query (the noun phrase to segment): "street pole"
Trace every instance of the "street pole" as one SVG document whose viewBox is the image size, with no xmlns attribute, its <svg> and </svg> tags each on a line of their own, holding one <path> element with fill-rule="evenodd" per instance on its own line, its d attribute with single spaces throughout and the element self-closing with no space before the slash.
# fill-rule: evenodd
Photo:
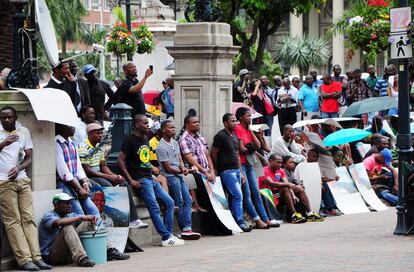
<svg viewBox="0 0 414 272">
<path fill-rule="evenodd" d="M 100 79 L 102 80 L 106 80 L 105 71 L 105 50 L 103 50 L 100 55 Z M 103 14 L 104 4 L 104 0 L 101 0 L 100 3 L 100 31 L 102 31 L 104 30 L 103 23 Z M 102 39 L 101 41 L 102 45 L 104 44 Z"/>
<path fill-rule="evenodd" d="M 397 210 L 397 224 L 393 234 L 400 235 L 406 235 L 412 233 L 412 223 L 408 215 L 407 194 L 407 177 L 404 176 L 403 169 L 403 163 L 411 163 L 410 153 L 411 151 L 411 137 L 409 119 L 410 121 L 409 110 L 409 92 L 408 69 L 408 59 L 402 59 L 398 61 L 399 74 L 398 75 L 399 92 L 398 103 L 399 110 L 398 127 L 397 144 L 399 151 L 398 184 L 398 204 L 396 208 Z M 408 0 L 399 0 L 399 7 L 408 7 Z"/>
<path fill-rule="evenodd" d="M 131 7 L 130 0 L 126 0 L 125 2 L 126 12 L 126 21 L 128 30 L 131 31 Z M 128 57 L 128 61 L 131 61 L 132 59 L 132 58 L 130 59 L 129 55 Z"/>
</svg>

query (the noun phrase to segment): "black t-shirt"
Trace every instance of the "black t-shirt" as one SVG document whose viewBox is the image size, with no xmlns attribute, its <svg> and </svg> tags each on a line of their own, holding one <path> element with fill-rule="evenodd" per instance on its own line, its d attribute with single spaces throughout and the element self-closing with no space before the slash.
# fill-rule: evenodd
<svg viewBox="0 0 414 272">
<path fill-rule="evenodd" d="M 225 170 L 234 169 L 240 169 L 239 162 L 239 141 L 236 135 L 230 134 L 224 129 L 215 134 L 213 143 L 213 147 L 218 148 L 219 150 L 217 158 L 217 168 L 218 174 Z"/>
<path fill-rule="evenodd" d="M 140 82 L 136 79 L 132 79 L 128 77 L 126 77 L 126 79 L 122 82 L 117 91 L 116 94 L 117 100 L 116 98 L 117 103 L 125 103 L 132 107 L 133 108 L 131 114 L 132 118 L 133 117 L 137 114 L 145 114 L 146 110 L 143 96 L 142 91 L 140 91 L 135 93 L 131 93 L 130 94 L 129 89 Z"/>
<path fill-rule="evenodd" d="M 134 179 L 151 178 L 151 172 L 152 166 L 150 162 L 150 151 L 148 139 L 146 137 L 142 138 L 139 137 L 134 134 L 131 134 L 125 139 L 122 145 L 121 150 L 126 156 L 126 166 L 129 173 Z"/>
<path fill-rule="evenodd" d="M 237 88 L 242 86 L 243 82 L 244 81 L 238 80 L 234 82 L 233 89 L 233 102 L 243 102 L 244 100 L 242 95 L 237 89 Z"/>
</svg>

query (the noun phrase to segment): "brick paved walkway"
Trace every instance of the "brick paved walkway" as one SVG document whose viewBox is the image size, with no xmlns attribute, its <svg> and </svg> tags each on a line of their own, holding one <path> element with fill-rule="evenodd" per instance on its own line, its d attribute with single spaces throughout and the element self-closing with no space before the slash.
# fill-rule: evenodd
<svg viewBox="0 0 414 272">
<path fill-rule="evenodd" d="M 313 271 L 414 271 L 414 236 L 396 236 L 392 234 L 395 226 L 396 218 L 395 210 L 391 208 L 385 212 L 353 215 L 330 218 L 321 223 L 308 223 L 301 225 L 283 224 L 280 229 L 258 230 L 236 236 L 220 237 L 205 237 L 198 241 L 190 241 L 183 247 L 177 248 L 147 247 L 143 253 L 133 253 L 129 261 L 113 262 L 90 269 L 88 271 L 118 272 L 141 271 Z M 76 267 L 58 267 L 53 271 L 87 271 Z"/>
</svg>

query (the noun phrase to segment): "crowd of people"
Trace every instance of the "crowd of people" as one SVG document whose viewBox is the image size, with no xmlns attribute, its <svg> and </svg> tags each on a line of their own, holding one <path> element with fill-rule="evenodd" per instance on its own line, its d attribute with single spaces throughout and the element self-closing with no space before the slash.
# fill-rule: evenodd
<svg viewBox="0 0 414 272">
<path fill-rule="evenodd" d="M 398 130 L 395 120 L 398 109 L 367 114 L 369 121 L 364 123 L 363 118 L 342 123 L 342 127 L 363 127 L 371 123 L 372 135 L 362 141 L 373 145 L 369 151 L 361 155 L 356 142 L 327 148 L 316 146 L 314 136 L 320 141 L 341 128 L 331 124 L 315 123 L 295 130 L 292 125 L 300 119 L 338 118 L 345 107 L 373 96 L 398 96 L 396 69 L 391 65 L 386 67 L 383 77 L 376 76 L 374 66 L 368 66 L 368 77 L 363 80 L 359 69 L 347 72 L 347 76 L 341 76 L 341 66 L 333 66 L 333 75 L 327 74 L 318 79 L 317 72 L 312 70 L 303 83 L 296 77 L 290 79 L 289 75 L 274 76 L 275 88 L 270 87 L 269 80 L 265 75 L 254 81 L 247 69 L 242 69 L 233 89 L 233 102 L 245 103 L 233 113 L 226 113 L 222 118 L 223 128 L 212 138 L 210 147 L 206 138 L 201 135 L 200 117 L 192 108 L 184 120 L 184 126 L 179 133 L 174 120 L 174 81 L 170 78 L 163 82 L 164 90 L 153 101 L 166 116 L 152 121 L 153 114 L 149 115 L 143 97 L 143 89 L 146 81 L 154 72 L 148 67 L 142 79 L 138 81 L 136 66 L 132 61 L 123 65 L 125 79 L 117 83 L 117 91 L 113 91 L 106 82 L 97 78 L 95 67 L 89 64 L 83 67 L 84 78 L 80 76 L 75 61 L 61 63 L 54 68 L 48 86 L 68 93 L 80 119 L 77 128 L 56 123 L 56 188 L 63 190 L 51 199 L 54 208 L 43 216 L 39 226 L 35 226 L 30 181 L 25 170 L 30 165 L 33 146 L 29 130 L 17 121 L 17 111 L 9 105 L 0 109 L 0 197 L 0 209 L 5 229 L 18 264 L 22 270 L 33 271 L 51 269 L 51 265 L 62 265 L 74 262 L 79 266 L 91 267 L 96 264 L 89 258 L 80 241 L 79 233 L 99 226 L 106 227 L 113 226 L 106 219 L 101 207 L 92 200 L 92 189 L 100 191 L 102 187 L 121 186 L 126 188 L 129 202 L 130 228 L 147 228 L 148 224 L 139 219 L 133 198 L 135 193 L 144 201 L 155 229 L 161 237 L 161 245 L 167 247 L 184 245 L 186 240 L 199 240 L 202 234 L 193 231 L 192 213 L 204 214 L 203 227 L 221 232 L 203 182 L 215 183 L 218 176 L 223 186 L 233 219 L 244 233 L 254 229 L 278 228 L 285 220 L 294 224 L 325 221 L 325 217 L 341 215 L 327 182 L 339 180 L 335 172 L 336 167 L 362 162 L 378 196 L 391 205 L 396 205 L 398 189 L 396 163 L 392 150 L 395 136 L 383 129 L 384 117 L 392 115 L 390 123 L 392 129 Z M 106 163 L 103 120 L 109 120 L 111 104 L 126 103 L 132 107 L 132 134 L 125 137 L 117 160 L 120 173 L 115 173 Z M 318 163 L 321 175 L 320 180 L 322 196 L 320 209 L 312 210 L 300 170 L 310 163 Z M 273 214 L 261 197 L 261 190 L 270 190 L 279 211 Z M 125 260 L 130 257 L 107 244 L 107 260 Z M 273 122 L 277 117 L 281 135 L 270 142 Z M 175 214 L 181 233 L 173 233 L 173 223 Z M 268 130 L 253 128 L 252 124 L 267 124 Z M 251 107 L 263 116 L 253 119 Z"/>
</svg>

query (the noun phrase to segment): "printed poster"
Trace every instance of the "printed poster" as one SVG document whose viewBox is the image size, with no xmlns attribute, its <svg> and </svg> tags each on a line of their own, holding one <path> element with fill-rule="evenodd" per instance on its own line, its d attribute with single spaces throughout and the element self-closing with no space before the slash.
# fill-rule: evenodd
<svg viewBox="0 0 414 272">
<path fill-rule="evenodd" d="M 350 165 L 349 170 L 351 175 L 355 183 L 355 184 L 363 198 L 372 208 L 378 211 L 382 211 L 388 209 L 386 205 L 379 199 L 373 189 L 369 180 L 368 175 L 364 166 L 362 162 L 358 164 Z"/>
<path fill-rule="evenodd" d="M 224 193 L 220 177 L 216 177 L 216 180 L 214 184 L 210 183 L 204 176 L 203 181 L 211 203 L 215 213 L 219 219 L 223 224 L 226 228 L 234 232 L 240 233 L 243 232 L 237 224 L 234 219 L 229 208 L 229 205 Z"/>
<path fill-rule="evenodd" d="M 329 187 L 333 195 L 339 209 L 345 214 L 352 214 L 359 213 L 370 212 L 360 194 L 352 178 L 348 172 L 345 166 L 336 168 L 336 173 L 341 178 L 337 181 L 328 182 Z"/>
</svg>

